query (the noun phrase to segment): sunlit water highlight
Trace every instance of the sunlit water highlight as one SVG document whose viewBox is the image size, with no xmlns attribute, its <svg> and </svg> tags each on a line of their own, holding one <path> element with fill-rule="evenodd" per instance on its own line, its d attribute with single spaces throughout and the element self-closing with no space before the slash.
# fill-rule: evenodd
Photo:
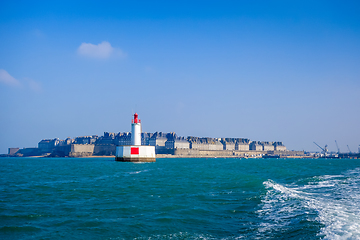
<svg viewBox="0 0 360 240">
<path fill-rule="evenodd" d="M 31 158 L 0 158 L 0 239 L 360 239 L 360 160 L 344 159 L 337 160 L 309 159 L 159 159 L 154 163 L 138 164 L 117 162 L 108 158 L 61 159 Z"/>
</svg>

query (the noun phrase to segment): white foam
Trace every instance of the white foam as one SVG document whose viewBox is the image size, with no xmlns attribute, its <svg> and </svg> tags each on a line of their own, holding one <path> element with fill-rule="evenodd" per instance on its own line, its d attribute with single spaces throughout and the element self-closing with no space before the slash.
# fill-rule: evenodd
<svg viewBox="0 0 360 240">
<path fill-rule="evenodd" d="M 318 178 L 318 182 L 310 182 L 302 187 L 295 184 L 287 185 L 282 185 L 270 180 L 263 183 L 267 191 L 262 200 L 262 205 L 258 213 L 263 220 L 259 227 L 259 233 L 276 231 L 292 223 L 292 219 L 296 218 L 307 217 L 311 221 L 316 221 L 324 225 L 321 229 L 319 235 L 325 239 L 360 239 L 360 169 L 356 169 L 347 172 L 343 175 L 325 175 Z M 317 217 L 312 217 L 315 213 Z"/>
<path fill-rule="evenodd" d="M 143 170 L 132 172 L 128 172 L 128 174 L 137 174 L 145 172 L 148 172 L 150 170 L 146 169 L 144 170 Z"/>
</svg>

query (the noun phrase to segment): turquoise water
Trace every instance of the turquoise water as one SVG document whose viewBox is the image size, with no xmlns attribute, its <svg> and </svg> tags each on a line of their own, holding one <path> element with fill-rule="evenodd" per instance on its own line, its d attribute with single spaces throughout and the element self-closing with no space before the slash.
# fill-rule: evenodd
<svg viewBox="0 0 360 240">
<path fill-rule="evenodd" d="M 157 159 L 157 163 L 146 163 L 140 164 L 116 162 L 109 158 L 58 159 L 36 158 L 0 158 L 0 239 L 242 239 L 360 239 L 360 160 L 348 159 L 295 159 Z"/>
</svg>

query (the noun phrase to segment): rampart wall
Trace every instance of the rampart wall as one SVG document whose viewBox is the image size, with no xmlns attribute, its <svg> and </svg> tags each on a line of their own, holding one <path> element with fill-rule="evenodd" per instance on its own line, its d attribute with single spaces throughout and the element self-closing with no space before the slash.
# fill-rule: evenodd
<svg viewBox="0 0 360 240">
<path fill-rule="evenodd" d="M 94 151 L 94 144 L 72 144 L 71 146 L 71 150 L 69 154 L 69 157 L 79 157 L 92 156 Z"/>
<path fill-rule="evenodd" d="M 182 157 L 187 158 L 187 157 L 191 158 L 202 157 L 236 157 L 253 158 L 257 158 L 262 157 L 267 154 L 268 155 L 277 155 L 281 157 L 287 157 L 304 156 L 304 151 L 263 151 L 249 150 L 245 151 L 233 150 L 209 150 L 189 149 L 167 149 L 169 150 L 156 155 L 160 158 L 163 157 L 176 157 L 180 158 Z"/>
<path fill-rule="evenodd" d="M 97 155 L 107 155 L 105 156 L 115 155 L 116 151 L 116 146 L 114 145 L 95 145 L 94 149 L 94 153 L 92 154 Z"/>
</svg>

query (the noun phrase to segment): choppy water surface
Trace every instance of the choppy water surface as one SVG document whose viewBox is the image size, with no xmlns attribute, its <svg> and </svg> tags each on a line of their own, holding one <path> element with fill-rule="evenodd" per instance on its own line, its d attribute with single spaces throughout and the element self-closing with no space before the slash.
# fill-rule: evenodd
<svg viewBox="0 0 360 240">
<path fill-rule="evenodd" d="M 281 159 L 158 159 L 156 163 L 137 164 L 116 162 L 107 158 L 68 159 L 24 158 L 0 158 L 0 239 L 360 239 L 360 160 L 342 159 L 338 160 L 310 159 L 291 160 Z"/>
</svg>

